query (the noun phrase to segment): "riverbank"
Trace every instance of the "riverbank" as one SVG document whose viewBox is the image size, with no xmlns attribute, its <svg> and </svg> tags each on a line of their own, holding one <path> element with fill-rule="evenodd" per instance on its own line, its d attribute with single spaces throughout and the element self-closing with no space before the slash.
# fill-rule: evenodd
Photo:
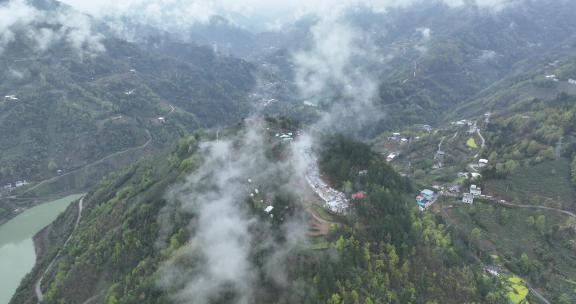
<svg viewBox="0 0 576 304">
<path fill-rule="evenodd" d="M 21 282 L 34 267 L 37 262 L 39 257 L 48 253 L 49 238 L 61 232 L 51 233 L 51 229 L 47 228 L 55 220 L 69 207 L 71 203 L 79 199 L 82 195 L 72 195 L 56 200 L 43 203 L 33 208 L 28 209 L 4 224 L 0 228 L 0 270 L 0 304 L 7 304 L 17 289 Z M 70 221 L 73 226 L 75 216 Z M 17 301 L 13 303 L 24 303 L 21 301 Z M 66 216 L 59 219 L 66 220 Z M 40 252 L 40 256 L 35 255 Z"/>
<path fill-rule="evenodd" d="M 25 198 L 16 196 L 8 197 L 0 197 L 0 205 L 4 208 L 9 210 L 10 212 L 4 215 L 0 215 L 0 227 L 16 217 L 30 209 L 34 208 L 46 203 L 58 200 L 74 195 L 75 195 L 80 191 L 66 191 L 48 195 L 44 195 L 41 197 L 27 197 Z"/>
<path fill-rule="evenodd" d="M 50 246 L 49 235 L 50 228 L 52 224 L 49 224 L 49 225 L 45 227 L 36 234 L 33 237 L 33 241 L 36 258 L 36 262 L 38 262 L 46 253 L 47 249 Z"/>
</svg>

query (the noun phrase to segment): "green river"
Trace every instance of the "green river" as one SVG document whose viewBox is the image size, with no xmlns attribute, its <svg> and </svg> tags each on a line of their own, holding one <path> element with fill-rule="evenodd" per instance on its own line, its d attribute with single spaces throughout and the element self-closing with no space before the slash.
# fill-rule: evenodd
<svg viewBox="0 0 576 304">
<path fill-rule="evenodd" d="M 79 199 L 82 195 L 73 195 L 54 201 L 48 202 L 27 210 L 0 227 L 0 304 L 7 304 L 23 278 L 33 267 L 35 263 L 35 252 L 32 237 L 43 228 L 49 224 L 74 201 Z"/>
</svg>

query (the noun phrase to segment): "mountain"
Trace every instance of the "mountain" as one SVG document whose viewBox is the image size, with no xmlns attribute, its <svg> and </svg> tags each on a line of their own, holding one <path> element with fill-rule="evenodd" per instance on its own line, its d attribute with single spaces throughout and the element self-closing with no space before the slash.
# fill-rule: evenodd
<svg viewBox="0 0 576 304">
<path fill-rule="evenodd" d="M 0 103 L 0 183 L 26 179 L 35 183 L 5 193 L 0 215 L 9 218 L 16 207 L 32 205 L 51 195 L 83 191 L 88 193 L 34 239 L 39 253 L 37 265 L 21 284 L 11 303 L 89 303 L 529 303 L 570 303 L 574 300 L 576 191 L 576 62 L 573 54 L 576 4 L 572 1 L 525 0 L 501 7 L 487 7 L 485 1 L 466 1 L 461 5 L 444 1 L 428 1 L 376 10 L 361 5 L 350 7 L 336 16 L 308 16 L 275 30 L 265 31 L 239 26 L 229 14 L 219 14 L 175 30 L 133 18 L 96 20 L 52 1 L 33 1 L 33 9 L 16 10 L 20 21 L 9 25 L 1 56 L 0 89 L 6 96 Z"/>
<path fill-rule="evenodd" d="M 252 186 L 261 189 L 256 197 L 248 195 L 236 208 L 250 219 L 253 231 L 248 260 L 251 271 L 260 275 L 244 277 L 258 284 L 249 295 L 250 301 L 272 303 L 335 303 L 359 301 L 370 303 L 384 299 L 396 303 L 419 302 L 433 300 L 449 303 L 490 300 L 496 303 L 504 303 L 505 294 L 495 283 L 472 270 L 478 266 L 464 254 L 465 248 L 451 242 L 445 227 L 430 215 L 423 215 L 412 209 L 409 197 L 414 191 L 409 180 L 398 175 L 364 144 L 336 136 L 325 143 L 320 162 L 324 172 L 336 184 L 351 182 L 354 188 L 365 190 L 366 198 L 355 202 L 355 216 L 345 217 L 332 216 L 303 209 L 303 187 L 296 196 L 279 197 L 278 188 L 269 188 L 255 179 Z M 11 303 L 34 303 L 34 286 L 48 263 L 54 258 L 56 263 L 43 277 L 44 303 L 95 301 L 109 303 L 164 303 L 189 301 L 182 298 L 195 284 L 208 265 L 202 266 L 202 249 L 187 240 L 204 229 L 202 211 L 189 213 L 184 206 L 190 203 L 165 194 L 177 191 L 174 186 L 189 181 L 202 173 L 204 166 L 200 143 L 203 136 L 196 135 L 180 142 L 170 154 L 146 160 L 103 181 L 84 198 L 84 209 L 81 221 L 71 240 L 55 258 L 60 242 L 54 241 L 33 271 L 23 282 Z M 286 247 L 289 223 L 303 216 L 308 221 L 320 216 L 334 225 L 330 232 L 308 231 L 307 241 L 286 251 L 274 249 Z M 228 302 L 243 297 L 245 290 L 235 276 L 242 276 L 243 272 L 227 276 L 215 301 Z M 76 207 L 72 206 L 48 229 L 53 233 L 71 230 L 63 228 L 71 222 L 63 220 L 77 213 Z M 230 130 L 239 155 L 243 154 L 246 137 L 239 131 Z M 273 217 L 266 216 L 258 201 L 260 196 L 273 200 Z M 270 277 L 268 260 L 279 263 L 273 267 L 285 279 L 278 281 Z M 228 253 L 216 251 L 204 262 L 217 264 Z M 277 155 L 290 146 L 269 146 L 276 163 L 281 162 Z M 188 188 L 190 199 L 204 190 Z M 271 120 L 266 127 L 275 131 L 280 125 Z M 358 176 L 358 168 L 367 168 L 367 176 Z M 187 299 L 202 298 L 200 293 L 187 295 Z M 213 273 L 213 280 L 218 280 L 218 274 Z M 242 184 L 250 184 L 243 177 Z M 317 209 L 313 203 L 308 208 Z M 275 240 L 267 240 L 268 235 Z"/>
<path fill-rule="evenodd" d="M 242 60 L 214 54 L 211 49 L 188 44 L 171 44 L 170 48 L 180 53 L 164 54 L 109 36 L 105 30 L 99 31 L 92 20 L 52 1 L 38 1 L 24 8 L 45 19 L 49 24 L 33 21 L 26 25 L 16 23 L 10 28 L 15 38 L 4 47 L 0 64 L 2 68 L 0 90 L 6 96 L 0 103 L 0 184 L 13 183 L 18 180 L 34 182 L 75 171 L 93 164 L 113 155 L 133 150 L 134 154 L 126 160 L 113 157 L 107 168 L 92 170 L 96 178 L 132 162 L 138 154 L 144 154 L 167 147 L 185 133 L 200 128 L 208 128 L 238 122 L 254 108 L 248 95 L 255 85 L 255 66 Z M 70 42 L 72 35 L 84 35 L 97 46 L 95 50 L 84 41 L 80 49 Z M 65 16 L 81 19 L 75 24 L 63 24 L 58 22 Z M 73 189 L 84 189 L 93 182 L 68 186 Z M 46 49 L 40 47 L 41 38 L 48 39 Z M 79 26 L 85 26 L 90 35 L 80 31 Z"/>
</svg>

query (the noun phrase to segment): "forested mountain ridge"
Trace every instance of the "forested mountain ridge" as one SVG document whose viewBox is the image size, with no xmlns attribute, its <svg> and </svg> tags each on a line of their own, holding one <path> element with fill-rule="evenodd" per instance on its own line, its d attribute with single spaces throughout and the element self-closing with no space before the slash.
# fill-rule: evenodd
<svg viewBox="0 0 576 304">
<path fill-rule="evenodd" d="M 255 85 L 254 66 L 241 60 L 214 54 L 211 49 L 190 45 L 183 46 L 188 50 L 188 57 L 180 59 L 144 50 L 133 44 L 94 32 L 102 49 L 92 53 L 84 53 L 65 43 L 55 44 L 43 50 L 38 49 L 36 38 L 22 34 L 4 47 L 0 64 L 2 68 L 0 90 L 6 96 L 0 103 L 0 144 L 2 148 L 0 180 L 3 184 L 20 180 L 36 181 L 55 175 L 57 171 L 65 173 L 96 161 L 113 153 L 140 146 L 151 140 L 156 148 L 161 148 L 165 142 L 172 142 L 184 131 L 237 122 L 252 109 L 248 94 Z M 36 9 L 43 12 L 64 9 L 54 3 Z M 33 24 L 40 33 L 44 28 L 42 24 Z M 13 29 L 16 34 L 22 29 L 16 24 Z"/>
<path fill-rule="evenodd" d="M 264 277 L 251 301 L 271 303 L 377 303 L 383 301 L 391 303 L 423 303 L 433 301 L 444 303 L 478 302 L 507 303 L 504 293 L 497 283 L 473 269 L 481 267 L 464 255 L 458 256 L 464 248 L 452 243 L 446 228 L 429 214 L 423 215 L 414 208 L 410 198 L 414 190 L 409 180 L 398 175 L 365 145 L 345 138 L 335 137 L 326 142 L 321 162 L 326 173 L 336 183 L 352 182 L 354 189 L 364 189 L 367 198 L 354 202 L 354 215 L 338 218 L 328 235 L 310 237 L 286 253 L 286 281 L 280 284 L 266 279 L 266 250 L 261 251 L 254 243 L 253 267 Z M 85 210 L 79 228 L 43 281 L 44 303 L 97 301 L 104 303 L 163 303 L 180 302 L 177 291 L 184 286 L 165 284 L 178 278 L 166 272 L 174 262 L 179 269 L 194 269 L 196 257 L 186 254 L 195 246 L 188 241 L 197 231 L 187 229 L 198 215 L 170 207 L 173 203 L 165 195 L 171 186 L 182 181 L 186 175 L 194 176 L 196 169 L 202 166 L 202 157 L 198 153 L 199 142 L 207 135 L 196 135 L 180 142 L 177 148 L 169 155 L 143 161 L 129 169 L 105 180 L 84 198 Z M 273 234 L 282 235 L 283 222 L 304 211 L 302 203 L 297 195 L 274 199 L 274 217 L 263 216 L 257 202 L 248 198 L 241 208 Z M 34 303 L 34 284 L 59 246 L 55 243 L 47 255 L 43 256 L 35 269 L 23 282 L 11 303 Z M 230 281 L 230 293 L 219 294 L 218 302 L 227 303 L 239 296 L 235 281 Z M 60 231 L 67 221 L 58 220 L 50 230 Z M 272 145 L 270 157 L 288 147 Z M 358 168 L 367 168 L 368 176 L 357 176 Z M 70 207 L 61 219 L 75 214 L 75 207 Z M 167 219 L 170 223 L 168 231 L 164 227 Z"/>
</svg>

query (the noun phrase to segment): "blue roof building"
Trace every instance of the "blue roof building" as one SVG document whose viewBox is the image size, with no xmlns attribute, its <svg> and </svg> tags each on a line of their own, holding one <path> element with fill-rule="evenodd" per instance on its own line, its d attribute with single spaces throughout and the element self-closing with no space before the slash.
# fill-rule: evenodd
<svg viewBox="0 0 576 304">
<path fill-rule="evenodd" d="M 422 207 L 424 207 L 427 203 L 428 201 L 422 196 L 417 196 L 416 199 L 417 204 L 421 206 Z"/>
<path fill-rule="evenodd" d="M 432 200 L 434 197 L 434 191 L 427 189 L 421 191 L 421 195 L 428 200 Z"/>
</svg>

